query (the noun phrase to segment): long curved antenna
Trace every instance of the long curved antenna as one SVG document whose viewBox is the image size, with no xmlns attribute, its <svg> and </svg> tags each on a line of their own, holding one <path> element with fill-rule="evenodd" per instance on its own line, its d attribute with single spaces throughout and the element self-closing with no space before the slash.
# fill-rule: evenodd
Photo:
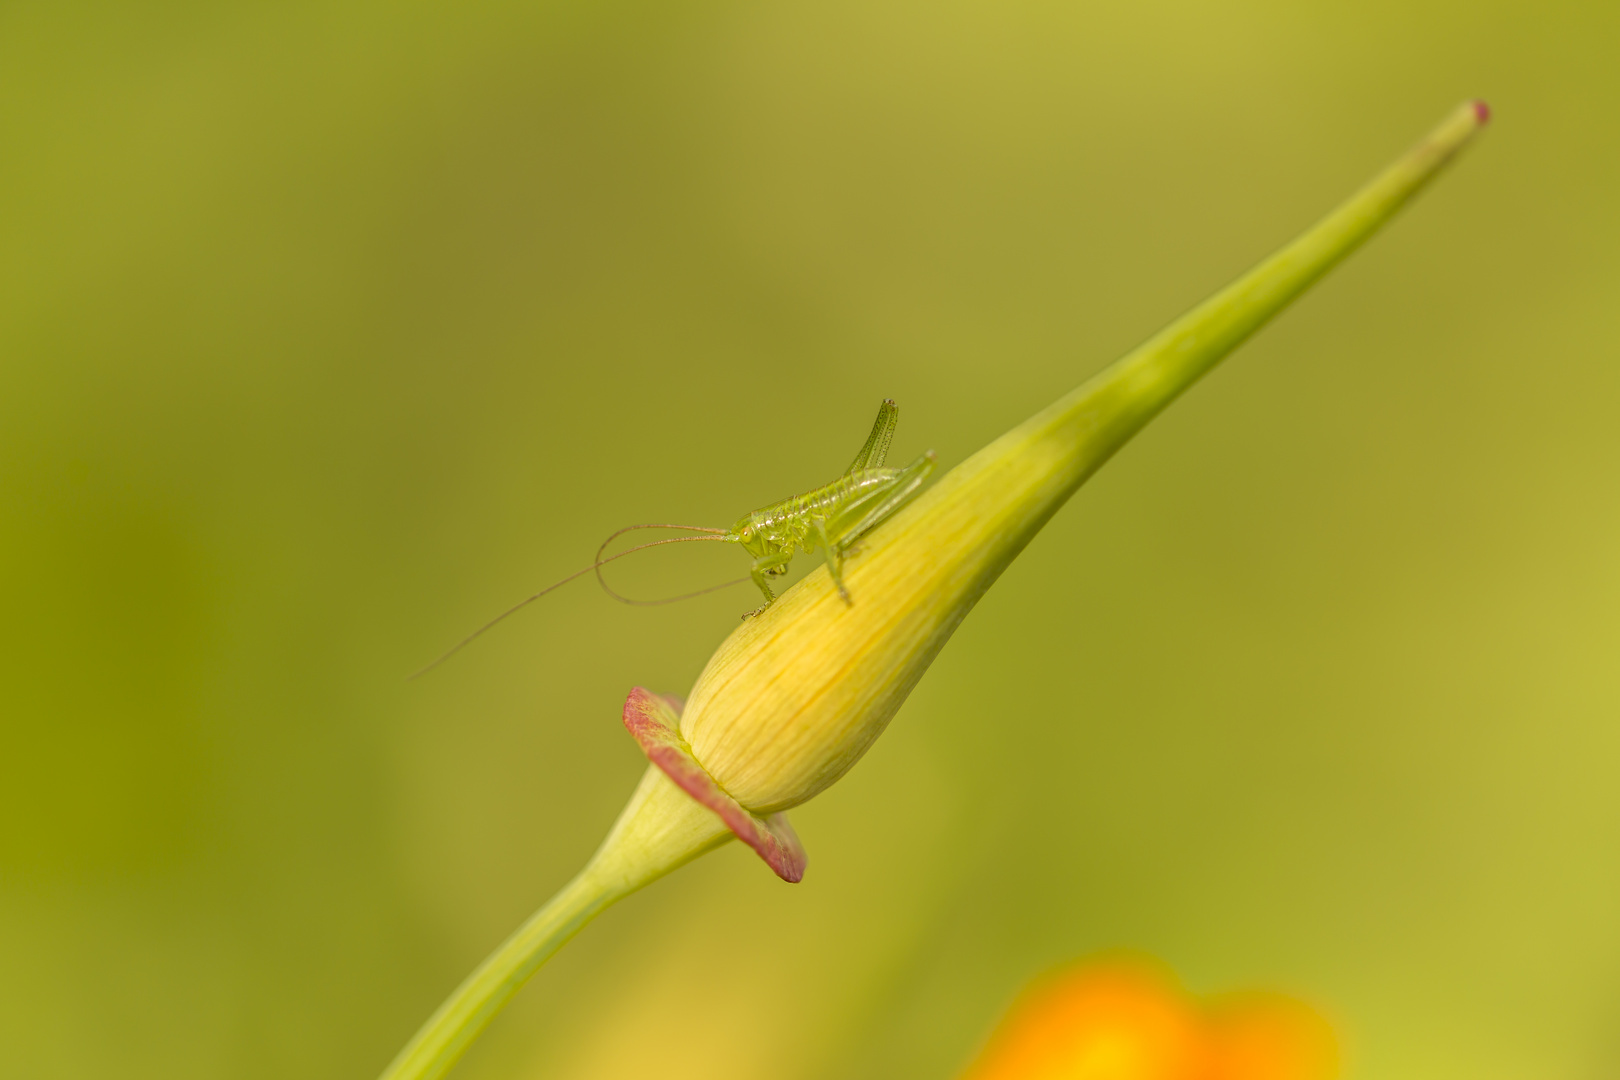
<svg viewBox="0 0 1620 1080">
<path fill-rule="evenodd" d="M 749 581 L 751 576 L 742 577 L 686 594 L 653 600 L 640 600 L 623 596 L 608 585 L 599 567 L 612 559 L 603 559 L 602 554 L 613 541 L 625 533 L 636 530 L 653 528 L 680 529 L 716 534 L 712 539 L 727 539 L 729 535 L 726 530 L 701 527 L 666 524 L 640 524 L 621 528 L 605 539 L 597 551 L 596 574 L 600 587 L 611 598 L 625 605 L 647 607 L 666 605 L 705 595 Z M 685 539 L 709 539 L 712 537 L 694 537 Z M 621 554 L 627 554 L 632 548 Z"/>
<path fill-rule="evenodd" d="M 675 596 L 652 600 L 642 600 L 626 597 L 616 592 L 604 583 L 602 587 L 612 599 L 627 605 L 645 607 L 662 606 L 706 595 L 750 581 L 752 576 L 744 576 L 699 590 Z"/>
<path fill-rule="evenodd" d="M 481 635 L 517 611 L 561 586 L 594 570 L 598 572 L 601 565 L 651 547 L 683 542 L 720 541 L 725 540 L 725 530 L 675 525 L 630 526 L 635 529 L 653 527 L 687 529 L 716 535 L 670 538 L 638 545 L 603 559 L 598 555 L 598 561 L 570 574 L 514 605 L 479 628 L 434 660 L 408 677 L 406 681 L 411 681 L 434 669 Z M 629 529 L 624 529 L 614 534 L 611 540 Z"/>
</svg>

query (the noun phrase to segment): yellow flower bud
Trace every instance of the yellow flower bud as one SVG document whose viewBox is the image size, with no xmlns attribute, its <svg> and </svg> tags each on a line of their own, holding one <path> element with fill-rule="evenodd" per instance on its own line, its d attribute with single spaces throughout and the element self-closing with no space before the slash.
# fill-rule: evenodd
<svg viewBox="0 0 1620 1080">
<path fill-rule="evenodd" d="M 541 963 L 606 906 L 735 835 L 750 845 L 784 880 L 799 880 L 805 856 L 782 811 L 809 799 L 847 772 L 879 735 L 971 607 L 1076 488 L 1158 412 L 1382 225 L 1431 178 L 1488 118 L 1483 104 L 1469 103 L 1355 196 L 1285 248 L 1069 395 L 970 458 L 864 540 L 865 552 L 850 555 L 843 574 L 854 603 L 846 605 L 823 567 L 725 641 L 699 677 L 683 713 L 678 700 L 638 689 L 629 697 L 623 719 L 653 764 L 591 863 L 466 979 L 384 1072 L 384 1080 L 428 1080 L 441 1076 Z"/>
<path fill-rule="evenodd" d="M 690 695 L 679 729 L 697 762 L 725 793 L 755 814 L 769 814 L 805 802 L 844 774 L 880 734 L 962 619 L 1010 562 L 1086 478 L 1165 406 L 1385 222 L 1484 124 L 1488 114 L 1480 103 L 1468 103 L 1397 163 L 1307 233 L 1060 401 L 977 453 L 873 534 L 843 571 L 854 605 L 843 604 L 825 568 L 818 569 L 759 616 L 733 632 L 707 664 Z"/>
</svg>

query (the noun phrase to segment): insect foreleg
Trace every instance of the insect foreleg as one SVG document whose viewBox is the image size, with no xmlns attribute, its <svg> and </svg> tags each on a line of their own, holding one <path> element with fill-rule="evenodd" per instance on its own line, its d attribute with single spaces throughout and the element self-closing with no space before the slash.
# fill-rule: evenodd
<svg viewBox="0 0 1620 1080">
<path fill-rule="evenodd" d="M 785 550 L 775 552 L 756 559 L 751 567 L 751 578 L 765 597 L 765 604 L 745 614 L 743 618 L 749 618 L 762 612 L 774 602 L 775 596 L 767 580 L 767 576 L 776 576 L 784 572 L 793 555 L 792 547 Z"/>
</svg>

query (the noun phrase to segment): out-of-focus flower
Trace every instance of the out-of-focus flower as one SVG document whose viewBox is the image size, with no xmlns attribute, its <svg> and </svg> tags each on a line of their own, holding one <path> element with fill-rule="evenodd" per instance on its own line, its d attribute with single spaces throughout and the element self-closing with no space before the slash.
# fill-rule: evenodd
<svg viewBox="0 0 1620 1080">
<path fill-rule="evenodd" d="M 1330 1080 L 1337 1075 L 1337 1049 L 1332 1029 L 1320 1015 L 1302 1002 L 1277 994 L 1247 993 L 1199 999 L 1186 993 L 1167 970 L 1146 960 L 1115 957 L 1072 965 L 1037 980 L 1014 1005 L 961 1080 Z"/>
</svg>

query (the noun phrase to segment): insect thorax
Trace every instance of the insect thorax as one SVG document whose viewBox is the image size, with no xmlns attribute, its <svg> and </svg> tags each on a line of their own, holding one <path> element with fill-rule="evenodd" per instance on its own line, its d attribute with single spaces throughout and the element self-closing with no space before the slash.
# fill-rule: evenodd
<svg viewBox="0 0 1620 1080">
<path fill-rule="evenodd" d="M 732 527 L 731 535 L 756 558 L 800 548 L 808 551 L 814 546 L 817 524 L 833 517 L 851 501 L 860 497 L 874 487 L 887 483 L 897 471 L 890 469 L 871 469 L 850 473 L 827 485 L 759 509 L 741 519 Z"/>
</svg>

